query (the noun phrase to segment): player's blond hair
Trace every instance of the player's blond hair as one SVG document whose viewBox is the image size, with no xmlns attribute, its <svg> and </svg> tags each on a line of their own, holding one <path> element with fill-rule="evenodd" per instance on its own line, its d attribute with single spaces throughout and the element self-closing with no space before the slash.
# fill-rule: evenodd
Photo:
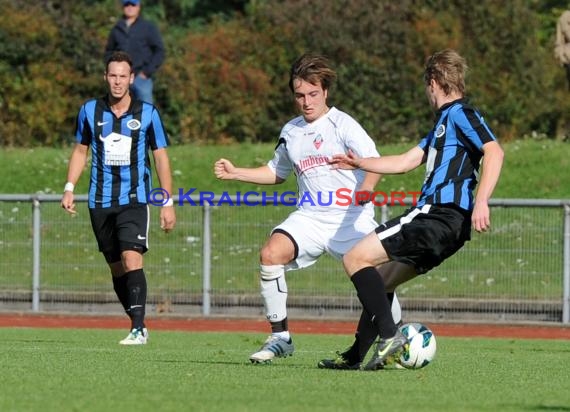
<svg viewBox="0 0 570 412">
<path fill-rule="evenodd" d="M 424 73 L 424 81 L 428 84 L 433 79 L 442 89 L 447 96 L 454 91 L 464 96 L 466 90 L 465 81 L 465 77 L 468 67 L 465 59 L 459 53 L 452 49 L 445 49 L 432 54 L 426 61 Z"/>
</svg>

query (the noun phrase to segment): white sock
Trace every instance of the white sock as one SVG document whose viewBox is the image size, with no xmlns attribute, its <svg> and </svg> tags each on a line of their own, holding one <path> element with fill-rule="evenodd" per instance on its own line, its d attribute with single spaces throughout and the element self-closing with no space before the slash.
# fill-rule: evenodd
<svg viewBox="0 0 570 412">
<path fill-rule="evenodd" d="M 260 283 L 261 289 L 261 294 L 264 300 L 264 304 L 266 311 L 266 317 L 269 322 L 277 322 L 281 321 L 287 317 L 287 311 L 286 304 L 288 292 L 284 274 L 284 269 L 283 265 L 261 265 L 261 279 Z"/>
<path fill-rule="evenodd" d="M 272 333 L 272 336 L 276 336 L 285 341 L 289 342 L 291 338 L 290 336 L 290 332 L 288 331 L 284 331 L 280 332 Z"/>
<path fill-rule="evenodd" d="M 269 322 L 279 322 L 287 317 L 286 300 L 287 302 L 287 287 L 284 275 L 279 278 L 267 281 L 268 280 L 261 280 L 261 294 L 263 298 L 266 311 L 266 317 Z"/>
<path fill-rule="evenodd" d="M 396 324 L 400 322 L 402 318 L 401 306 L 396 294 L 397 293 L 394 293 L 391 308 L 392 315 L 393 319 Z"/>
</svg>

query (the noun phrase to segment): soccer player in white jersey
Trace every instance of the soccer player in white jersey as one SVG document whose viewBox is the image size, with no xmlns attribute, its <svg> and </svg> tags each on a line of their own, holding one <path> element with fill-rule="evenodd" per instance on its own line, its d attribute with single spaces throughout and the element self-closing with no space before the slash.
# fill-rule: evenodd
<svg viewBox="0 0 570 412">
<path fill-rule="evenodd" d="M 371 192 L 381 176 L 354 170 L 334 170 L 328 162 L 333 154 L 350 150 L 362 157 L 379 157 L 373 141 L 359 123 L 348 114 L 327 105 L 328 91 L 337 76 L 327 59 L 321 55 L 305 54 L 296 60 L 291 68 L 289 86 L 294 95 L 296 105 L 301 114 L 290 121 L 283 127 L 272 159 L 266 165 L 255 168 L 242 168 L 234 166 L 231 161 L 223 158 L 215 162 L 214 171 L 217 178 L 225 180 L 235 180 L 259 184 L 278 184 L 284 182 L 293 172 L 296 176 L 299 190 L 296 210 L 283 222 L 275 227 L 260 253 L 260 273 L 261 293 L 272 332 L 261 348 L 250 356 L 250 361 L 254 363 L 270 362 L 276 357 L 285 357 L 293 354 L 294 348 L 288 327 L 286 302 L 287 298 L 286 271 L 311 266 L 322 254 L 327 253 L 340 260 L 349 249 L 376 227 L 373 204 L 369 202 L 360 202 L 355 195 L 356 191 Z M 338 365 L 337 369 L 357 369 L 366 352 L 360 357 L 357 344 L 354 349 L 353 360 L 349 363 Z M 401 316 L 400 307 L 396 297 L 390 293 L 394 321 L 399 323 Z M 362 341 L 362 347 L 367 349 L 371 342 L 376 336 L 359 336 L 355 336 Z M 366 323 L 371 321 L 364 314 L 360 321 Z"/>
</svg>

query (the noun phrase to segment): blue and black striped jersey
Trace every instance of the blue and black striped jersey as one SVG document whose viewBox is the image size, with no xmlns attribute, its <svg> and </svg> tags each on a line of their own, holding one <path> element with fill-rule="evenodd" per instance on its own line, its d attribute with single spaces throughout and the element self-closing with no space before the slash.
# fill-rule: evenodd
<svg viewBox="0 0 570 412">
<path fill-rule="evenodd" d="M 452 203 L 468 211 L 473 210 L 473 191 L 477 183 L 480 162 L 483 155 L 482 148 L 484 144 L 497 139 L 485 122 L 481 114 L 464 99 L 460 99 L 442 106 L 437 113 L 437 120 L 431 132 L 420 141 L 419 146 L 427 155 L 425 179 L 417 205 L 421 206 L 425 204 L 447 204 Z"/>
<path fill-rule="evenodd" d="M 89 208 L 103 208 L 138 203 L 147 203 L 149 193 L 152 187 L 152 175 L 150 165 L 149 151 L 163 148 L 169 145 L 169 140 L 158 111 L 152 104 L 133 99 L 127 112 L 117 119 L 108 105 L 106 98 L 89 100 L 82 106 L 77 117 L 75 136 L 77 143 L 91 147 L 92 152 L 91 173 L 88 197 Z"/>
</svg>

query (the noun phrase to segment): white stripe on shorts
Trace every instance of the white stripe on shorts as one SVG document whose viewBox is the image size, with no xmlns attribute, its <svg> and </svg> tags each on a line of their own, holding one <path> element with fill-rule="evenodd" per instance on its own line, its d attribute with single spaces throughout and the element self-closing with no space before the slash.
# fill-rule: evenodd
<svg viewBox="0 0 570 412">
<path fill-rule="evenodd" d="M 388 229 L 377 234 L 377 237 L 382 240 L 399 232 L 404 224 L 410 223 L 415 217 L 421 213 L 428 213 L 431 207 L 431 204 L 426 204 L 420 208 L 421 209 L 416 208 L 408 214 L 401 217 L 399 224 L 395 225 Z"/>
</svg>

